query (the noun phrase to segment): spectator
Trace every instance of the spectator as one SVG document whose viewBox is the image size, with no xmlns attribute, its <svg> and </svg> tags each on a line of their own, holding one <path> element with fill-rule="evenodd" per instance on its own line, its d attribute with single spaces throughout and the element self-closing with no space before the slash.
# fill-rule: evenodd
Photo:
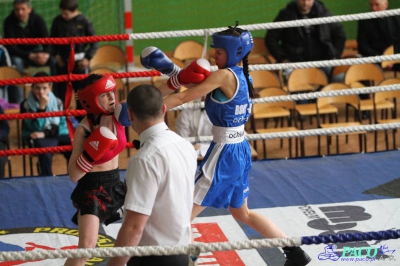
<svg viewBox="0 0 400 266">
<path fill-rule="evenodd" d="M 51 37 L 70 37 L 93 36 L 95 35 L 95 31 L 91 21 L 79 12 L 77 0 L 61 0 L 59 6 L 62 13 L 54 18 L 51 28 Z M 75 46 L 75 65 L 72 73 L 77 74 L 82 74 L 89 73 L 89 62 L 96 52 L 98 47 L 98 43 L 77 43 Z M 68 74 L 67 65 L 70 52 L 70 45 L 53 45 L 53 51 L 56 61 L 56 67 L 58 75 Z M 58 83 L 55 93 L 58 98 L 60 98 L 65 104 L 66 87 L 66 83 Z M 76 101 L 77 109 L 83 109 L 79 101 Z M 76 93 L 77 82 L 73 82 L 73 86 Z"/>
<path fill-rule="evenodd" d="M 2 92 L 2 98 L 0 98 L 8 103 L 9 101 L 11 104 L 15 104 L 18 105 L 22 100 L 22 89 L 17 86 L 13 86 L 7 85 L 5 86 L 0 88 Z M 6 47 L 2 45 L 0 45 L 0 66 L 4 66 L 11 67 L 12 65 L 11 59 L 8 51 Z M 0 34 L 0 38 L 2 38 L 1 36 Z"/>
<path fill-rule="evenodd" d="M 22 123 L 22 135 L 24 143 L 29 143 L 31 147 L 40 148 L 67 145 L 71 145 L 65 116 L 55 117 L 29 119 L 24 119 Z M 58 111 L 63 110 L 63 106 L 61 100 L 55 97 L 52 91 L 52 83 L 48 82 L 43 83 L 36 83 L 32 84 L 32 89 L 29 93 L 28 98 L 23 101 L 20 106 L 20 113 L 33 113 Z M 39 160 L 39 174 L 43 176 L 52 176 L 52 161 L 53 153 L 38 154 Z M 33 77 L 44 77 L 49 75 L 43 72 L 39 72 Z M 70 159 L 71 152 L 65 152 L 64 155 L 67 161 Z"/>
<path fill-rule="evenodd" d="M 358 47 L 358 52 L 363 56 L 373 56 L 382 55 L 385 49 L 392 45 L 394 45 L 399 38 L 398 34 L 400 30 L 400 16 L 391 16 L 389 17 L 385 17 L 363 20 L 358 21 L 357 39 Z M 370 0 L 370 11 L 374 12 L 387 10 L 389 5 L 388 0 Z M 367 119 L 370 115 L 370 111 L 362 111 L 362 119 Z M 361 94 L 360 99 L 370 99 L 370 94 Z M 387 70 L 392 70 L 393 65 L 386 67 Z M 370 85 L 369 81 L 362 81 L 363 84 Z"/>
<path fill-rule="evenodd" d="M 10 128 L 7 120 L 0 120 L 0 150 L 6 150 L 7 148 L 7 138 L 9 134 L 10 130 Z M 5 165 L 7 161 L 7 157 L 3 156 L 1 157 L 0 158 L 0 178 L 3 178 L 5 175 Z M 4 114 L 4 111 L 1 105 L 0 106 L 0 114 Z"/>
<path fill-rule="evenodd" d="M 32 5 L 30 0 L 14 0 L 13 3 L 14 8 L 9 16 L 4 20 L 4 34 L 5 38 L 44 38 L 49 37 L 48 28 L 43 18 L 33 10 Z M 24 45 L 8 45 L 7 47 L 13 64 L 22 74 L 25 66 L 49 66 L 52 75 L 56 75 L 54 58 L 50 55 L 51 49 L 51 45 L 38 45 L 40 44 Z"/>
<path fill-rule="evenodd" d="M 212 124 L 204 108 L 199 109 L 186 109 L 182 110 L 176 120 L 175 127 L 177 134 L 184 138 L 195 137 L 197 138 L 201 136 L 212 136 Z M 208 148 L 210 143 L 196 143 L 195 148 L 199 150 L 199 155 L 204 156 L 205 152 Z M 203 96 L 200 100 L 200 97 L 196 102 L 204 101 L 205 97 Z"/>
<path fill-rule="evenodd" d="M 6 47 L 2 45 L 0 45 L 0 66 L 10 66 L 12 65 L 10 57 L 8 51 Z M 1 39 L 1 35 L 0 37 Z"/>
<path fill-rule="evenodd" d="M 335 59 L 340 58 L 343 51 L 346 38 L 344 30 L 342 25 L 338 23 L 332 23 L 328 24 L 312 25 L 300 27 L 293 27 L 268 30 L 265 39 L 265 43 L 268 49 L 275 59 L 280 63 L 313 61 Z M 330 12 L 321 1 L 315 0 L 297 0 L 289 2 L 286 7 L 280 11 L 274 22 L 295 20 L 302 19 L 308 19 L 332 16 Z M 332 67 L 323 67 L 322 69 L 326 74 L 329 79 Z M 289 71 L 283 74 L 287 75 L 292 71 Z"/>
<path fill-rule="evenodd" d="M 3 105 L 3 109 L 7 109 L 8 103 L 8 95 L 9 93 L 12 95 L 17 91 L 11 91 L 9 92 L 9 90 L 20 90 L 20 88 L 13 86 L 5 85 L 7 86 L 1 87 L 0 88 L 0 93 L 1 91 L 0 98 L 1 104 Z M 5 46 L 1 45 L 0 46 L 0 67 L 3 66 L 11 66 L 11 60 L 9 56 L 9 54 Z M 16 96 L 22 98 L 22 91 L 18 92 L 17 92 Z M 18 95 L 21 94 L 20 96 Z"/>
<path fill-rule="evenodd" d="M 176 134 L 168 129 L 164 121 L 164 117 L 166 110 L 160 91 L 152 85 L 145 84 L 137 86 L 128 94 L 128 111 L 132 127 L 140 136 L 141 147 L 138 153 L 130 159 L 126 174 L 127 192 L 125 202 L 125 216 L 114 246 L 138 246 L 179 245 L 188 245 L 191 241 L 191 231 L 190 218 L 193 202 L 194 179 L 197 163 L 196 154 L 192 145 Z M 188 265 L 189 261 L 187 255 L 160 256 L 154 255 L 143 257 L 119 257 L 111 258 L 107 264 L 111 266 L 122 266 L 129 260 L 128 265 L 169 265 L 173 266 Z"/>
<path fill-rule="evenodd" d="M 399 41 L 400 23 L 400 16 L 391 16 L 385 17 L 363 20 L 358 20 L 358 31 L 357 36 L 358 48 L 358 52 L 363 56 L 373 56 L 382 55 L 385 49 Z M 389 5 L 388 0 L 370 0 L 370 11 L 374 12 L 387 10 Z"/>
</svg>

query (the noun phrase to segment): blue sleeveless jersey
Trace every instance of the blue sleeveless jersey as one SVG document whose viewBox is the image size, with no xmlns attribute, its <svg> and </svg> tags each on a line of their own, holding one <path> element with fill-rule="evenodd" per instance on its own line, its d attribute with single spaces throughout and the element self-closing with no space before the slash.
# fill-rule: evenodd
<svg viewBox="0 0 400 266">
<path fill-rule="evenodd" d="M 221 127 L 236 127 L 245 124 L 249 120 L 251 112 L 251 108 L 252 102 L 249 96 L 248 89 L 247 81 L 243 71 L 243 67 L 233 66 L 235 67 L 228 68 L 234 75 L 237 81 L 237 87 L 235 95 L 230 99 L 221 99 L 218 94 L 222 94 L 220 90 L 217 89 L 207 95 L 205 102 L 205 109 L 213 125 Z"/>
<path fill-rule="evenodd" d="M 231 143 L 228 141 L 215 142 L 215 134 L 214 139 L 211 143 L 209 148 L 200 166 L 195 178 L 194 203 L 203 206 L 211 206 L 215 208 L 227 207 L 240 208 L 244 203 L 249 194 L 249 173 L 252 165 L 251 156 L 251 152 L 248 141 L 244 138 L 241 142 Z M 233 128 L 242 126 L 249 120 L 251 109 L 252 101 L 249 96 L 247 82 L 241 67 L 236 67 L 226 68 L 233 73 L 237 81 L 237 86 L 235 94 L 231 99 L 227 99 L 220 89 L 216 89 L 207 95 L 205 102 L 205 109 L 213 125 L 220 128 Z"/>
</svg>

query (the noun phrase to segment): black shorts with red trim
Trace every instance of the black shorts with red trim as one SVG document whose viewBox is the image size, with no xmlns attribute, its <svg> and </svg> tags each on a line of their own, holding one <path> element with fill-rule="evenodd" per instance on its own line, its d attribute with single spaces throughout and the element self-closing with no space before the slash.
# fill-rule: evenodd
<svg viewBox="0 0 400 266">
<path fill-rule="evenodd" d="M 77 211 L 71 220 L 76 224 L 79 224 L 77 219 L 79 210 L 81 215 L 90 214 L 99 217 L 100 223 L 102 223 L 120 208 L 124 205 L 126 190 L 125 184 L 120 179 L 118 168 L 113 170 L 101 172 L 89 172 L 79 180 L 77 185 L 71 195 L 71 199 L 75 208 L 77 208 Z"/>
</svg>

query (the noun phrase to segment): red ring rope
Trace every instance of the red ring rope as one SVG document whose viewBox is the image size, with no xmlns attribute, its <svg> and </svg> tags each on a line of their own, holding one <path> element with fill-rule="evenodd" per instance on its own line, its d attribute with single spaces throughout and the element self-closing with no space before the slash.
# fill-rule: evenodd
<svg viewBox="0 0 400 266">
<path fill-rule="evenodd" d="M 5 45 L 30 44 L 50 44 L 65 45 L 69 44 L 71 47 L 71 52 L 69 58 L 68 71 L 68 75 L 63 75 L 47 77 L 29 77 L 10 79 L 0 80 L 0 86 L 32 83 L 55 82 L 68 82 L 67 86 L 67 90 L 65 111 L 38 113 L 8 114 L 0 114 L 0 120 L 25 119 L 32 119 L 44 117 L 65 116 L 79 116 L 87 114 L 85 110 L 69 110 L 72 91 L 72 86 L 71 82 L 81 80 L 88 76 L 90 74 L 72 74 L 72 70 L 75 63 L 74 54 L 74 44 L 79 43 L 86 43 L 106 41 L 110 41 L 129 40 L 130 36 L 129 34 L 118 34 L 114 35 L 92 36 L 59 38 L 6 38 L 0 39 L 0 44 Z M 72 145 L 68 145 L 66 146 L 62 146 L 42 148 L 33 148 L 10 150 L 0 150 L 0 156 L 19 155 L 25 155 L 51 153 L 58 153 L 72 150 Z M 155 71 L 132 72 L 120 73 L 109 73 L 116 79 L 135 77 L 145 77 L 160 76 L 161 72 Z M 73 129 L 71 122 L 68 118 L 67 121 L 69 130 Z M 133 148 L 134 146 L 131 142 L 127 142 L 126 148 Z M 71 142 L 73 142 L 73 132 L 70 131 Z"/>
</svg>

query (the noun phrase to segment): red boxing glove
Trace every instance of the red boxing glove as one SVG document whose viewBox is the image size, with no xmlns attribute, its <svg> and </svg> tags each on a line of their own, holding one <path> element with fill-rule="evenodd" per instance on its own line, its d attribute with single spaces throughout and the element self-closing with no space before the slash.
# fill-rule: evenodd
<svg viewBox="0 0 400 266">
<path fill-rule="evenodd" d="M 211 67 L 209 61 L 203 58 L 194 61 L 186 67 L 180 71 L 178 75 L 173 76 L 169 79 L 167 83 L 170 89 L 175 90 L 181 87 L 182 84 L 195 84 L 200 83 L 206 79 L 210 75 Z"/>
<path fill-rule="evenodd" d="M 111 130 L 104 126 L 100 126 L 89 135 L 84 144 L 84 150 L 76 162 L 77 166 L 85 173 L 90 171 L 93 167 L 93 163 L 99 160 L 107 151 L 111 150 L 117 146 L 118 140 Z"/>
</svg>

